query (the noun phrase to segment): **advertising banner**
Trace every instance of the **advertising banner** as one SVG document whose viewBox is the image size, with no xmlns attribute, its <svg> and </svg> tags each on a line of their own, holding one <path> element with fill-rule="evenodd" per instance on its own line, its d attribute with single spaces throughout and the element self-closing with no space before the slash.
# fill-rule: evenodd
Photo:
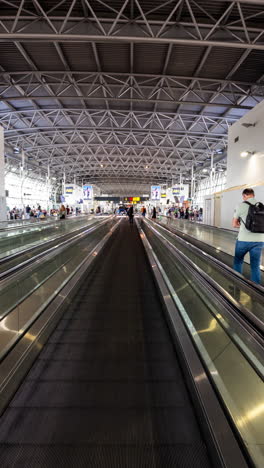
<svg viewBox="0 0 264 468">
<path fill-rule="evenodd" d="M 161 186 L 151 186 L 151 200 L 160 200 L 161 196 Z"/>
<path fill-rule="evenodd" d="M 93 198 L 93 186 L 89 185 L 84 185 L 83 188 L 83 199 L 86 200 L 92 200 Z"/>
</svg>

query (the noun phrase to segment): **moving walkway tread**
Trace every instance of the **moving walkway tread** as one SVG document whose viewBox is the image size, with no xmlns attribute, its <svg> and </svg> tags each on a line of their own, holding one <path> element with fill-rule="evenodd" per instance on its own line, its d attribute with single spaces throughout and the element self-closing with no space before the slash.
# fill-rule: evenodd
<svg viewBox="0 0 264 468">
<path fill-rule="evenodd" d="M 163 313 L 160 299 L 135 225 L 130 227 L 125 219 L 117 232 L 95 264 L 91 274 L 84 280 L 73 302 L 66 312 L 0 420 L 0 466 L 55 467 L 139 467 L 207 467 L 211 466 L 206 446 L 201 433 Z"/>
</svg>

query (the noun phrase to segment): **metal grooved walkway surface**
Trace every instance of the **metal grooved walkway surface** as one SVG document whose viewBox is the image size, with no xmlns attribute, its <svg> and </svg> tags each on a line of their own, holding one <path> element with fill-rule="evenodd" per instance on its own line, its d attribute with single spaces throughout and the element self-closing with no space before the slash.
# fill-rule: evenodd
<svg viewBox="0 0 264 468">
<path fill-rule="evenodd" d="M 0 464 L 2 468 L 9 467 L 37 468 L 42 467 L 143 468 L 198 467 L 205 468 L 210 466 L 206 448 L 201 436 L 171 341 L 166 323 L 162 316 L 161 306 L 135 225 L 130 227 L 125 219 L 105 252 L 105 256 L 96 264 L 92 274 L 82 285 L 72 305 L 66 312 L 29 374 L 0 420 Z"/>
</svg>

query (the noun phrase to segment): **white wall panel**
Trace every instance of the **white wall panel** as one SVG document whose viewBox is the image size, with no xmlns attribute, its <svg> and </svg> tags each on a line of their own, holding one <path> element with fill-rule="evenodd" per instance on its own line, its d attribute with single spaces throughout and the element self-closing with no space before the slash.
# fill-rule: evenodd
<svg viewBox="0 0 264 468">
<path fill-rule="evenodd" d="M 227 188 L 244 185 L 253 185 L 263 181 L 264 185 L 264 101 L 258 104 L 258 105 L 230 127 L 228 135 L 227 177 Z M 240 153 L 245 150 L 246 150 L 256 153 L 245 158 L 241 158 Z M 246 128 L 242 124 L 256 124 L 252 127 Z M 235 142 L 236 138 L 239 140 Z"/>
</svg>

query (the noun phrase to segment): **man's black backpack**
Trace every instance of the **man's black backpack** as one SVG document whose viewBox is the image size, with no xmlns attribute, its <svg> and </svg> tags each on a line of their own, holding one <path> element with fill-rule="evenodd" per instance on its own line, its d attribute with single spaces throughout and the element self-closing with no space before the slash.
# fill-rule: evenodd
<svg viewBox="0 0 264 468">
<path fill-rule="evenodd" d="M 264 204 L 260 202 L 255 203 L 257 204 L 252 204 L 246 201 L 245 203 L 249 205 L 248 213 L 246 219 L 245 226 L 250 232 L 255 233 L 264 233 Z"/>
</svg>

